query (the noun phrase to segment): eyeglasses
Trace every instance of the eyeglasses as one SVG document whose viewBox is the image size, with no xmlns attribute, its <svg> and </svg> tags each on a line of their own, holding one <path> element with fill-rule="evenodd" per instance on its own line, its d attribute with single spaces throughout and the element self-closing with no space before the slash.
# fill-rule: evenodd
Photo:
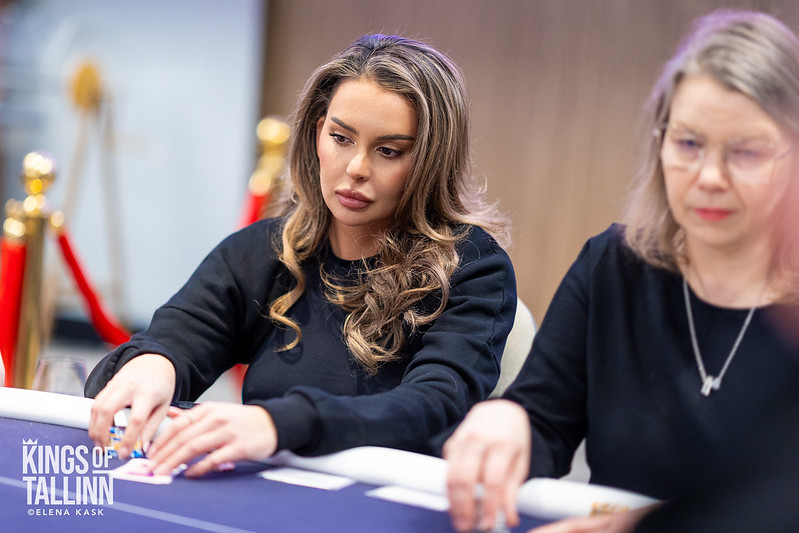
<svg viewBox="0 0 799 533">
<path fill-rule="evenodd" d="M 732 179 L 739 182 L 750 183 L 762 183 L 770 180 L 777 160 L 784 158 L 793 150 L 793 146 L 780 154 L 775 143 L 762 139 L 751 139 L 730 142 L 720 145 L 722 159 Z M 653 132 L 661 142 L 661 160 L 664 166 L 683 171 L 697 173 L 702 168 L 708 148 L 721 143 L 711 143 L 701 136 L 685 128 L 668 125 Z"/>
</svg>

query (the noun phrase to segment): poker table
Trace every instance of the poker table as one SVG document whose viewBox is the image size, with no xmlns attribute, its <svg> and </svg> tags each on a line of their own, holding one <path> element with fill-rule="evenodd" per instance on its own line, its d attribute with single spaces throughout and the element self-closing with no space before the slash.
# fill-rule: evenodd
<svg viewBox="0 0 799 533">
<path fill-rule="evenodd" d="M 0 531 L 113 532 L 117 531 L 312 532 L 453 532 L 445 507 L 444 481 L 446 466 L 443 460 L 402 451 L 370 447 L 358 448 L 319 458 L 304 458 L 283 451 L 267 463 L 239 462 L 233 471 L 216 472 L 195 480 L 177 476 L 171 484 L 153 485 L 112 478 L 107 473 L 125 463 L 95 450 L 86 430 L 91 399 L 0 387 Z M 623 491 L 554 480 L 530 480 L 519 494 L 523 523 L 512 531 L 524 531 L 562 516 L 585 513 L 596 500 L 635 507 L 652 501 Z M 351 478 L 352 484 L 333 491 L 266 479 L 257 473 L 287 468 Z M 388 486 L 408 493 L 395 502 L 371 495 L 375 489 Z"/>
</svg>

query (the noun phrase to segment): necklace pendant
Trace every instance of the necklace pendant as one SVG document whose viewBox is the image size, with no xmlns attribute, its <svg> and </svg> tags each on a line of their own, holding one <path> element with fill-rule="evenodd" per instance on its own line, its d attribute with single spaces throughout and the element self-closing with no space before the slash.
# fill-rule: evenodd
<svg viewBox="0 0 799 533">
<path fill-rule="evenodd" d="M 707 376 L 704 380 L 702 385 L 701 392 L 702 396 L 708 397 L 712 391 L 720 389 L 720 379 L 712 376 Z"/>
<path fill-rule="evenodd" d="M 687 280 L 684 276 L 682 282 L 683 293 L 690 336 L 691 344 L 702 384 L 701 389 L 701 393 L 704 397 L 708 397 L 712 391 L 720 389 L 721 381 L 739 346 L 756 310 L 758 304 L 768 284 L 764 284 L 763 288 L 755 303 L 749 310 L 742 327 L 721 369 L 718 377 L 711 376 L 707 375 L 705 367 L 700 351 L 695 328 Z"/>
<path fill-rule="evenodd" d="M 714 379 L 712 376 L 707 376 L 704 380 L 702 385 L 701 392 L 702 396 L 708 397 L 713 389 Z"/>
</svg>

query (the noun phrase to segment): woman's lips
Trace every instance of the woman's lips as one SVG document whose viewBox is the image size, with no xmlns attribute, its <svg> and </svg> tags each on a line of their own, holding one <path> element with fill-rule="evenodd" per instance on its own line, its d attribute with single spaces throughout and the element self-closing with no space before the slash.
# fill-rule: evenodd
<svg viewBox="0 0 799 533">
<path fill-rule="evenodd" d="M 733 211 L 725 209 L 703 208 L 695 208 L 694 210 L 697 215 L 704 220 L 712 222 L 723 220 L 731 215 Z"/>
<path fill-rule="evenodd" d="M 346 190 L 337 190 L 335 193 L 340 203 L 344 206 L 353 209 L 361 209 L 373 202 L 369 198 L 362 194 L 354 191 Z"/>
</svg>

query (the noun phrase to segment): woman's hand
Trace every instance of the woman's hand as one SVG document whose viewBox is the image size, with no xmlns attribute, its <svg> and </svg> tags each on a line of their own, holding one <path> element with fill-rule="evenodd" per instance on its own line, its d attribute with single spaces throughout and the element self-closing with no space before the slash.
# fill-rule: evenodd
<svg viewBox="0 0 799 533">
<path fill-rule="evenodd" d="M 167 412 L 174 393 L 176 376 L 173 364 L 165 357 L 155 354 L 144 354 L 134 358 L 125 364 L 97 395 L 91 409 L 89 428 L 89 434 L 95 443 L 101 446 L 109 445 L 109 428 L 114 424 L 114 415 L 123 408 L 130 406 L 131 410 L 127 426 L 118 451 L 120 457 L 127 458 L 134 447 L 137 438 L 141 437 L 143 443 L 149 442 Z"/>
<path fill-rule="evenodd" d="M 444 457 L 449 463 L 447 482 L 451 518 L 456 531 L 470 531 L 477 527 L 486 530 L 493 528 L 498 508 L 502 508 L 511 527 L 520 523 L 516 507 L 516 492 L 528 475 L 531 450 L 531 431 L 526 411 L 516 403 L 506 400 L 491 400 L 476 405 L 446 443 L 443 451 Z M 482 484 L 482 499 L 476 493 L 478 484 Z"/>
<path fill-rule="evenodd" d="M 184 475 L 191 477 L 201 476 L 217 468 L 220 464 L 238 460 L 263 460 L 275 453 L 277 445 L 277 435 L 275 426 L 269 413 L 261 407 L 227 403 L 208 402 L 188 410 L 170 409 L 168 415 L 172 420 L 171 424 L 159 434 L 148 450 L 148 458 L 154 474 L 168 474 L 176 467 L 202 454 L 208 454 L 189 468 Z"/>
<path fill-rule="evenodd" d="M 645 514 L 651 511 L 651 506 L 626 512 L 585 517 L 570 518 L 533 529 L 529 533 L 628 533 L 632 531 Z"/>
</svg>

